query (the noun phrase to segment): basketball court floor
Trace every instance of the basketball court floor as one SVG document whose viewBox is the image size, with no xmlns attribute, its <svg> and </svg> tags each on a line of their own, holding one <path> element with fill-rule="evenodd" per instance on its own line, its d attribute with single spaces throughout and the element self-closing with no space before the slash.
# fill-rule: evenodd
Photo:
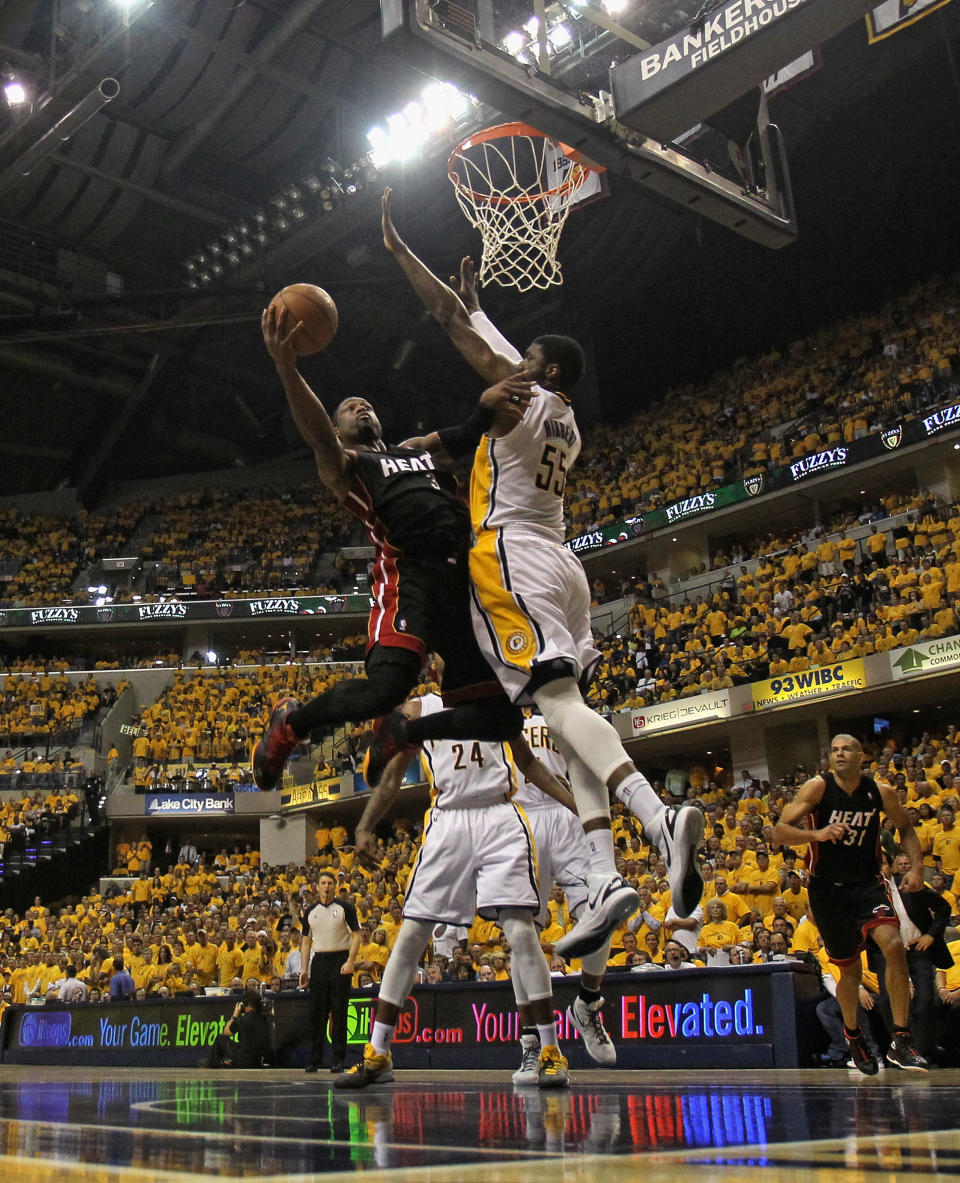
<svg viewBox="0 0 960 1183">
<path fill-rule="evenodd" d="M 563 1183 L 667 1183 L 754 1180 L 761 1182 L 930 1179 L 960 1174 L 960 1072 L 940 1070 L 927 1075 L 884 1072 L 870 1079 L 852 1071 L 656 1072 L 576 1071 L 570 1091 L 546 1092 L 513 1086 L 508 1072 L 405 1072 L 398 1068 L 396 1083 L 356 1092 L 334 1092 L 326 1075 L 307 1077 L 296 1071 L 233 1072 L 5 1067 L 0 1074 L 0 1178 L 7 1183 L 164 1181 L 257 1179 L 267 1183 L 329 1182 L 357 1176 L 394 1183 L 510 1183 L 540 1179 Z"/>
</svg>

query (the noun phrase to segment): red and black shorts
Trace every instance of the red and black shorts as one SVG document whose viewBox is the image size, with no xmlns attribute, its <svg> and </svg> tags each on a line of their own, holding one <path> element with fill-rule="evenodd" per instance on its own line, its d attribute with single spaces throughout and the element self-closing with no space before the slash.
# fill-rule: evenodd
<svg viewBox="0 0 960 1183">
<path fill-rule="evenodd" d="M 476 643 L 469 606 L 469 557 L 465 551 L 462 556 L 428 560 L 381 554 L 374 568 L 374 583 L 371 591 L 374 601 L 369 620 L 368 653 L 375 645 L 412 651 L 425 663 L 428 654 L 436 650 L 445 662 L 443 687 L 445 700 L 456 701 L 457 692 L 469 687 L 491 693 L 500 692 L 499 683 Z"/>
<path fill-rule="evenodd" d="M 850 964 L 858 960 L 872 929 L 880 925 L 900 926 L 884 877 L 878 876 L 852 882 L 837 882 L 821 876 L 811 876 L 808 888 L 810 907 L 830 960 L 839 965 Z"/>
</svg>

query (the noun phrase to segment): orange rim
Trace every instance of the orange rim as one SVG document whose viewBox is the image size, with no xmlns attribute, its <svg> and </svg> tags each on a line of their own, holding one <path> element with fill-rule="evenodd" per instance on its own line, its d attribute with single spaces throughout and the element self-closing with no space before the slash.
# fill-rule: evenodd
<svg viewBox="0 0 960 1183">
<path fill-rule="evenodd" d="M 605 168 L 589 162 L 573 148 L 522 122 L 511 122 L 490 127 L 475 133 L 461 141 L 453 148 L 448 159 L 448 177 L 457 190 L 480 204 L 502 205 L 531 203 L 558 196 L 566 196 L 573 190 L 579 187 L 591 172 L 604 172 Z M 549 139 L 577 166 L 577 171 L 571 175 L 580 179 L 575 180 L 568 179 L 556 187 L 514 197 L 479 193 L 463 183 L 455 170 L 456 165 L 465 152 L 476 146 L 496 140 L 522 136 Z"/>
</svg>

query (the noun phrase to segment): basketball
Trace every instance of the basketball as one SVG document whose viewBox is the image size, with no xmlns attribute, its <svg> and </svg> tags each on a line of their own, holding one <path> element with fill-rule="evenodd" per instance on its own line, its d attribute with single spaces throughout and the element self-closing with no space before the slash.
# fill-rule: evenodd
<svg viewBox="0 0 960 1183">
<path fill-rule="evenodd" d="M 273 297 L 271 304 L 279 318 L 281 308 L 287 311 L 287 332 L 298 322 L 302 322 L 302 326 L 292 342 L 297 356 L 309 355 L 325 349 L 338 331 L 338 311 L 332 297 L 320 287 L 305 283 L 295 283 L 284 288 Z"/>
</svg>

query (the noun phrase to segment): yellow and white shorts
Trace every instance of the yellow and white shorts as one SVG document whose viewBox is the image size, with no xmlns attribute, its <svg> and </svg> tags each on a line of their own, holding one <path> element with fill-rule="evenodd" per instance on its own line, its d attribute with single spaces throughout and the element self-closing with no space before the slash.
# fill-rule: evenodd
<svg viewBox="0 0 960 1183">
<path fill-rule="evenodd" d="M 428 811 L 422 844 L 407 885 L 404 901 L 404 917 L 470 927 L 476 915 L 495 920 L 501 908 L 525 908 L 536 914 L 540 909 L 535 845 L 523 810 L 507 800 L 494 804 L 462 809 L 433 807 Z"/>
<path fill-rule="evenodd" d="M 600 655 L 593 643 L 590 613 L 590 589 L 584 569 L 575 555 L 561 544 L 538 533 L 499 529 L 481 532 L 470 554 L 473 623 L 478 645 L 512 701 L 527 705 L 532 701 L 525 690 L 536 666 L 561 658 L 571 662 L 578 680 L 593 669 Z"/>
<path fill-rule="evenodd" d="M 549 924 L 548 898 L 554 882 L 562 887 L 565 893 L 569 912 L 573 915 L 588 898 L 587 880 L 590 868 L 590 855 L 582 824 L 579 818 L 563 805 L 553 803 L 540 807 L 531 808 L 525 812 L 537 847 L 540 892 L 542 903 L 541 912 L 534 918 L 541 929 Z"/>
</svg>

